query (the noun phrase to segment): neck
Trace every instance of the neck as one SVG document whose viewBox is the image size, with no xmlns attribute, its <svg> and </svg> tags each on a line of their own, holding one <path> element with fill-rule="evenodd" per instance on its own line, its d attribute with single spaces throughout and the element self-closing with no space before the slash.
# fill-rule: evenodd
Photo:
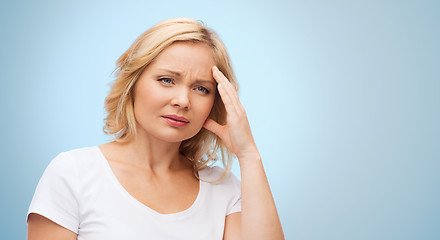
<svg viewBox="0 0 440 240">
<path fill-rule="evenodd" d="M 179 149 L 181 142 L 167 142 L 142 132 L 138 132 L 138 134 L 128 142 L 121 144 L 127 151 L 126 152 L 127 159 L 130 163 L 141 167 L 153 172 L 161 172 L 186 168 L 189 166 L 186 161 L 186 158 L 179 153 Z"/>
</svg>

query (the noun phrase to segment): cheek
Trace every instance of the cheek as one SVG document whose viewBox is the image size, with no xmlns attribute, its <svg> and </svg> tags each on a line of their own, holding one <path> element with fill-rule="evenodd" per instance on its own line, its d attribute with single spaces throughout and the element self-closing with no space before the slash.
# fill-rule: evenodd
<svg viewBox="0 0 440 240">
<path fill-rule="evenodd" d="M 206 119 L 209 115 L 210 114 L 214 104 L 214 99 L 212 98 L 203 105 L 203 111 L 202 109 L 204 119 Z"/>
<path fill-rule="evenodd" d="M 152 91 L 148 91 L 150 92 L 145 92 L 144 97 L 143 95 L 143 100 L 144 104 L 150 107 L 151 108 L 152 106 L 152 108 L 160 106 L 163 101 L 164 97 L 165 96 L 159 96 L 161 95 L 157 93 L 159 92 Z"/>
<path fill-rule="evenodd" d="M 139 88 L 136 96 L 135 101 L 137 101 L 138 106 L 141 106 L 147 108 L 153 108 L 161 106 L 163 103 L 165 98 L 164 94 L 159 91 L 157 91 L 151 87 L 147 87 L 143 88 Z"/>
</svg>

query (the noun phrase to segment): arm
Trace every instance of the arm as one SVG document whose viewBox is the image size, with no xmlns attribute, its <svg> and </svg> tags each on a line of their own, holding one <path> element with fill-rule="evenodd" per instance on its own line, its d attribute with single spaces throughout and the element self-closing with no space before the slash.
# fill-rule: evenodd
<svg viewBox="0 0 440 240">
<path fill-rule="evenodd" d="M 241 239 L 241 212 L 236 212 L 226 216 L 225 222 L 225 226 L 224 231 L 223 240 L 237 240 Z"/>
<path fill-rule="evenodd" d="M 35 213 L 31 213 L 28 218 L 28 226 L 27 239 L 30 240 L 77 240 L 77 234 L 59 225 L 45 217 L 41 215 Z"/>
<path fill-rule="evenodd" d="M 271 192 L 259 154 L 256 154 L 255 156 L 239 160 L 240 164 L 242 184 L 242 233 L 243 239 L 284 239 L 284 237 L 281 225 L 273 197 L 272 196 Z"/>
<path fill-rule="evenodd" d="M 211 119 L 206 120 L 204 127 L 219 136 L 230 150 L 236 155 L 239 161 L 241 172 L 241 177 L 242 209 L 240 221 L 232 214 L 227 216 L 225 227 L 225 239 L 233 239 L 241 235 L 241 239 L 284 239 L 282 228 L 271 192 L 259 153 L 252 135 L 245 111 L 239 100 L 236 91 L 224 75 L 215 67 L 213 67 L 213 74 L 214 78 L 218 83 L 218 90 L 226 108 L 228 125 L 222 126 Z M 241 228 L 234 228 L 229 231 L 230 225 L 227 221 L 240 222 Z"/>
</svg>

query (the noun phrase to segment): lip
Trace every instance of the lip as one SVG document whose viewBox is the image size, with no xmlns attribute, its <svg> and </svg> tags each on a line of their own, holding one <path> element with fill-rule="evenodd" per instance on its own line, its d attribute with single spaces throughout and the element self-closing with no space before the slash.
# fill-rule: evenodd
<svg viewBox="0 0 440 240">
<path fill-rule="evenodd" d="M 183 117 L 175 115 L 165 115 L 161 117 L 169 124 L 174 127 L 182 127 L 188 124 L 189 122 L 189 120 Z"/>
</svg>

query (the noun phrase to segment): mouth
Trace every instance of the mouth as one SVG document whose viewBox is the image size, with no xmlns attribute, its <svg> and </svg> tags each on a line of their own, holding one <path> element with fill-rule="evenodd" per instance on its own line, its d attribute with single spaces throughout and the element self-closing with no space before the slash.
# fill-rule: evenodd
<svg viewBox="0 0 440 240">
<path fill-rule="evenodd" d="M 178 128 L 186 126 L 189 122 L 186 118 L 174 115 L 166 115 L 161 117 L 170 125 Z"/>
<path fill-rule="evenodd" d="M 189 120 L 183 117 L 175 115 L 165 115 L 161 117 L 165 118 L 170 119 L 178 122 L 189 123 Z"/>
</svg>

